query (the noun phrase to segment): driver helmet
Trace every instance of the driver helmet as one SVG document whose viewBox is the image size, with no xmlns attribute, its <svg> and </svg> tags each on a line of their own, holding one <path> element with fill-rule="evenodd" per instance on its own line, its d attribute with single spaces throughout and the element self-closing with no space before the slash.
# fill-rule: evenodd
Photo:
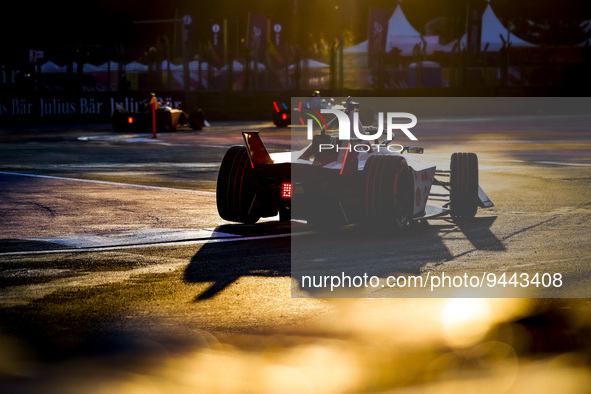
<svg viewBox="0 0 591 394">
<path fill-rule="evenodd" d="M 319 90 L 315 90 L 314 92 L 313 90 L 312 97 L 318 97 L 320 96 L 320 92 Z"/>
</svg>

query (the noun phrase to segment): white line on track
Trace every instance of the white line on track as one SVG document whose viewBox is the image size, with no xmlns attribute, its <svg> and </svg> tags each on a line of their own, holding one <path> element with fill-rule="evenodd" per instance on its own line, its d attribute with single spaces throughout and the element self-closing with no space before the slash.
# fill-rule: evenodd
<svg viewBox="0 0 591 394">
<path fill-rule="evenodd" d="M 544 161 L 527 160 L 511 159 L 499 159 L 483 158 L 479 157 L 478 160 L 481 161 L 495 162 L 504 163 L 531 163 L 548 165 L 565 166 L 572 166 L 591 167 L 591 163 L 570 163 L 566 162 Z M 424 157 L 429 158 L 436 158 L 449 159 L 449 155 L 425 154 Z"/>
<path fill-rule="evenodd" d="M 200 147 L 217 148 L 224 149 L 228 149 L 232 147 L 232 145 L 208 145 L 204 144 L 199 146 L 202 146 Z"/>
<path fill-rule="evenodd" d="M 210 239 L 212 238 L 193 240 L 187 240 L 164 242 L 145 244 L 132 244 L 116 246 L 81 248 L 62 249 L 52 250 L 26 251 L 0 253 L 1 256 L 35 255 L 64 253 L 68 254 L 73 253 L 102 252 L 119 250 L 176 246 L 186 246 L 204 244 L 227 242 L 249 241 L 280 238 L 312 234 L 312 231 L 304 231 L 304 232 L 276 234 L 257 236 L 252 236 L 242 237 L 238 236 L 230 238 L 226 238 Z"/>
<path fill-rule="evenodd" d="M 544 161 L 536 161 L 533 163 L 542 164 L 553 165 L 570 166 L 574 166 L 591 167 L 591 164 L 579 163 L 566 163 L 562 162 Z"/>
<path fill-rule="evenodd" d="M 40 241 L 53 242 L 60 245 L 72 246 L 71 248 L 28 251 L 6 252 L 0 254 L 1 256 L 33 255 L 63 253 L 75 253 L 98 252 L 129 249 L 174 246 L 195 245 L 209 243 L 247 241 L 288 237 L 295 235 L 303 235 L 309 232 L 275 234 L 256 236 L 244 236 L 222 233 L 207 229 L 196 230 L 186 229 L 185 230 L 165 231 L 171 234 L 146 234 L 140 231 L 135 238 L 132 234 L 125 233 L 116 235 L 113 240 L 106 242 L 104 238 L 86 235 L 81 238 L 77 236 L 28 239 L 32 241 Z M 61 180 L 139 188 L 187 192 L 212 195 L 216 192 L 181 189 L 111 182 L 63 177 L 5 172 L 0 172 L 0 175 L 18 176 L 35 178 Z M 155 241 L 158 237 L 161 241 Z"/>
<path fill-rule="evenodd" d="M 141 185 L 124 183 L 104 181 L 84 179 L 63 177 L 44 175 L 25 174 L 21 173 L 4 172 L 0 172 L 0 175 L 4 175 L 17 176 L 37 178 L 48 179 L 61 180 L 100 184 L 116 186 L 132 187 L 139 188 L 161 190 L 176 191 L 196 193 L 203 194 L 214 195 L 215 192 L 195 190 L 185 189 L 172 188 L 156 186 Z"/>
</svg>

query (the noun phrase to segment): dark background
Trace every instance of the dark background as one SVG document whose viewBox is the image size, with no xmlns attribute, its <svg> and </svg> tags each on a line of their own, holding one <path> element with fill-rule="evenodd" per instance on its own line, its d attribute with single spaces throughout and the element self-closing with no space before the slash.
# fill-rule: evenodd
<svg viewBox="0 0 591 394">
<path fill-rule="evenodd" d="M 173 24 L 137 25 L 134 21 L 167 19 L 189 15 L 193 18 L 191 39 L 198 43 L 206 41 L 204 29 L 208 29 L 211 22 L 226 18 L 235 37 L 232 44 L 236 45 L 245 38 L 248 12 L 267 13 L 272 19 L 282 21 L 290 33 L 290 41 L 300 45 L 304 52 L 320 41 L 332 42 L 339 35 L 352 44 L 366 40 L 368 15 L 370 6 L 395 8 L 398 2 L 390 0 L 284 0 L 278 1 L 264 0 L 240 1 L 232 0 L 204 1 L 174 0 L 170 1 L 140 0 L 117 1 L 113 0 L 77 1 L 68 0 L 48 2 L 15 2 L 10 6 L 11 12 L 1 12 L 0 27 L 3 39 L 1 55 L 4 63 L 26 61 L 29 49 L 46 49 L 46 58 L 70 60 L 72 52 L 84 46 L 89 62 L 98 63 L 108 58 L 125 57 L 136 59 L 158 40 L 165 36 L 172 40 L 175 35 Z M 585 39 L 583 23 L 591 18 L 591 2 L 579 0 L 554 1 L 550 0 L 491 0 L 491 7 L 506 27 L 511 27 L 519 37 L 537 44 L 559 45 L 579 43 Z M 415 0 L 402 2 L 401 6 L 409 22 L 422 34 L 435 33 L 440 35 L 442 41 L 450 41 L 464 34 L 467 0 Z M 484 8 L 487 2 L 474 0 L 473 5 Z"/>
</svg>

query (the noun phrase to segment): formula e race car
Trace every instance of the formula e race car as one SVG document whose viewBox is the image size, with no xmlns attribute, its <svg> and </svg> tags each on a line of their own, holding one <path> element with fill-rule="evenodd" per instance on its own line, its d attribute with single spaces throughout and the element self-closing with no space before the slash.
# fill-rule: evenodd
<svg viewBox="0 0 591 394">
<path fill-rule="evenodd" d="M 205 116 L 201 109 L 195 109 L 188 113 L 178 109 L 172 108 L 166 103 L 159 103 L 156 105 L 155 118 L 152 117 L 152 107 L 147 100 L 141 103 L 137 103 L 137 111 L 128 111 L 122 104 L 117 103 L 111 119 L 113 130 L 117 132 L 123 132 L 135 130 L 144 130 L 152 131 L 154 119 L 156 121 L 156 131 L 173 131 L 182 126 L 190 127 L 193 130 L 201 130 L 206 124 Z"/>
<path fill-rule="evenodd" d="M 272 217 L 279 214 L 279 220 L 301 219 L 314 224 L 333 224 L 364 223 L 402 228 L 411 221 L 449 215 L 455 219 L 468 219 L 474 217 L 478 208 L 492 208 L 493 204 L 479 185 L 478 159 L 475 153 L 452 153 L 449 169 L 439 169 L 434 165 L 418 159 L 424 148 L 410 146 L 404 147 L 389 140 L 368 144 L 365 139 L 343 139 L 327 133 L 329 125 L 313 136 L 311 143 L 300 151 L 269 154 L 257 131 L 243 132 L 245 146 L 232 146 L 224 156 L 218 176 L 216 196 L 219 215 L 225 220 L 243 223 L 255 223 L 262 217 Z M 358 105 L 349 99 L 342 109 L 352 122 Z"/>
<path fill-rule="evenodd" d="M 288 106 L 284 102 L 280 102 L 274 101 L 273 104 L 274 110 L 273 117 L 273 121 L 276 127 L 280 128 L 284 128 L 288 127 L 291 123 L 291 112 Z"/>
</svg>

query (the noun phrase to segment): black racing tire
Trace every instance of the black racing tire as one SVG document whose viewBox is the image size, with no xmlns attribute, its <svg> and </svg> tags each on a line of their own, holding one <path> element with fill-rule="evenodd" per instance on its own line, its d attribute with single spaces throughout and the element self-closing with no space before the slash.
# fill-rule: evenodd
<svg viewBox="0 0 591 394">
<path fill-rule="evenodd" d="M 257 222 L 260 217 L 259 213 L 251 211 L 256 192 L 254 184 L 254 172 L 250 164 L 247 149 L 243 146 L 233 146 L 226 153 L 222 161 L 218 175 L 216 193 L 216 199 L 218 211 L 221 218 L 228 221 L 250 224 Z"/>
<path fill-rule="evenodd" d="M 282 118 L 282 113 L 275 113 L 273 117 L 273 121 L 276 127 L 279 128 L 286 128 L 291 124 L 291 120 L 289 116 L 285 119 Z"/>
<path fill-rule="evenodd" d="M 450 179 L 450 204 L 451 216 L 458 219 L 467 218 L 473 218 L 477 212 L 478 204 L 478 187 L 479 183 L 478 176 L 478 159 L 476 154 L 472 153 L 453 153 L 451 157 L 450 170 L 451 170 Z"/>
<path fill-rule="evenodd" d="M 189 124 L 193 131 L 194 130 L 201 130 L 205 125 L 205 116 L 203 111 L 199 108 L 194 108 L 189 114 Z"/>
<path fill-rule="evenodd" d="M 387 226 L 396 229 L 400 229 L 404 227 L 412 220 L 414 195 L 414 183 L 411 171 L 405 159 L 400 156 L 378 155 L 369 157 L 363 169 L 363 195 L 361 200 L 363 205 L 365 219 L 369 225 Z"/>
</svg>

